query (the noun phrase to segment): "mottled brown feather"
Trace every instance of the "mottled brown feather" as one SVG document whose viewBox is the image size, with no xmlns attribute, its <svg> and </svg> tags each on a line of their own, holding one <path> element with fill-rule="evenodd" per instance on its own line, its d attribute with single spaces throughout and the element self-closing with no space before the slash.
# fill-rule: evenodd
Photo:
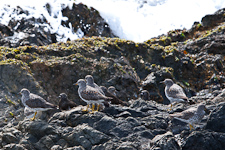
<svg viewBox="0 0 225 150">
<path fill-rule="evenodd" d="M 168 96 L 171 97 L 176 98 L 180 98 L 186 100 L 188 99 L 184 93 L 182 88 L 179 86 L 175 84 L 171 86 L 167 91 Z"/>
<path fill-rule="evenodd" d="M 173 118 L 175 117 L 187 120 L 192 117 L 193 117 L 196 110 L 196 108 L 191 108 L 189 109 L 188 109 L 182 112 L 174 114 L 170 114 L 170 117 Z"/>
<path fill-rule="evenodd" d="M 48 102 L 41 97 L 37 95 L 35 95 L 31 93 L 30 94 L 30 99 L 26 101 L 25 100 L 26 105 L 27 105 L 31 108 L 56 108 L 56 106 Z"/>
<path fill-rule="evenodd" d="M 88 100 L 97 100 L 95 101 L 102 100 L 106 100 L 113 99 L 108 97 L 107 97 L 98 92 L 99 91 L 94 90 L 94 88 L 91 89 L 93 90 L 89 90 L 87 87 L 87 89 L 80 92 L 80 96 L 81 95 L 83 99 Z"/>
</svg>

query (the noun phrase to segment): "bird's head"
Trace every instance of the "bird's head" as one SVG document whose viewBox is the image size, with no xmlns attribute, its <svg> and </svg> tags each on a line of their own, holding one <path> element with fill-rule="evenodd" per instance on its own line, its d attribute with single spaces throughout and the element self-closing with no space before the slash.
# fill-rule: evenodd
<svg viewBox="0 0 225 150">
<path fill-rule="evenodd" d="M 59 96 L 59 98 L 63 99 L 67 99 L 67 95 L 65 93 L 61 93 Z"/>
<path fill-rule="evenodd" d="M 21 90 L 19 93 L 24 96 L 29 96 L 30 92 L 28 89 L 24 88 L 22 89 Z"/>
<path fill-rule="evenodd" d="M 72 85 L 77 85 L 82 87 L 86 86 L 86 83 L 84 79 L 80 79 L 74 84 Z"/>
<path fill-rule="evenodd" d="M 173 80 L 169 79 L 165 79 L 165 80 L 160 82 L 160 83 L 164 83 L 166 86 L 170 86 L 174 84 Z"/>
<path fill-rule="evenodd" d="M 89 75 L 87 75 L 86 74 L 85 79 L 88 85 L 89 84 L 94 84 L 94 81 L 93 76 Z"/>
</svg>

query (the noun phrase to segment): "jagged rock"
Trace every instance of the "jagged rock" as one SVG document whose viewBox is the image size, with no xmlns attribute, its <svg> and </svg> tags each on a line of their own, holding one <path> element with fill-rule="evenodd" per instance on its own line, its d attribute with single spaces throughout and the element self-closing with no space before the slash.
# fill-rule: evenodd
<svg viewBox="0 0 225 150">
<path fill-rule="evenodd" d="M 90 9 L 85 5 L 81 3 L 77 4 L 74 3 L 71 10 L 69 7 L 64 8 L 62 11 L 63 15 L 69 18 L 68 19 L 66 22 L 62 22 L 68 27 L 69 27 L 69 23 L 71 23 L 73 28 L 76 33 L 78 29 L 80 29 L 84 32 L 84 36 L 90 36 L 88 37 L 94 36 L 111 37 L 115 37 L 115 36 L 112 32 L 109 26 L 101 16 L 97 10 L 91 7 Z"/>
<path fill-rule="evenodd" d="M 110 134 L 110 130 L 116 126 L 117 122 L 116 120 L 108 116 L 105 116 L 103 117 L 98 121 L 95 123 L 94 123 L 93 127 L 99 131 L 100 131 L 108 135 Z"/>
<path fill-rule="evenodd" d="M 65 150 L 86 150 L 81 146 L 73 146 L 75 147 L 66 148 Z"/>
<path fill-rule="evenodd" d="M 93 149 L 97 150 L 112 149 L 185 149 L 215 148 L 222 149 L 224 138 L 223 122 L 224 118 L 224 91 L 225 85 L 224 68 L 225 64 L 224 57 L 224 23 L 217 26 L 210 31 L 196 22 L 192 31 L 178 30 L 168 33 L 169 36 L 161 36 L 142 43 L 137 43 L 117 38 L 96 37 L 80 39 L 63 43 L 57 43 L 44 46 L 25 46 L 14 48 L 0 47 L 0 149 L 7 149 L 83 149 Z M 166 78 L 171 78 L 184 89 L 189 99 L 196 104 L 204 102 L 211 113 L 206 115 L 201 122 L 203 125 L 193 131 L 186 130 L 181 122 L 174 131 L 173 125 L 177 122 L 169 120 L 169 113 L 181 111 L 191 106 L 181 104 L 175 105 L 172 112 L 168 112 L 167 101 L 164 94 L 164 85 L 158 84 Z M 84 78 L 87 74 L 91 74 L 98 85 L 115 86 L 118 91 L 117 96 L 131 105 L 125 106 L 111 104 L 106 108 L 92 114 L 82 112 L 83 105 L 87 105 L 78 97 L 77 88 L 72 85 L 80 78 Z M 68 111 L 45 112 L 37 121 L 24 120 L 23 109 L 18 92 L 25 87 L 53 103 L 58 104 L 58 95 L 63 92 L 67 94 L 68 98 L 80 105 Z M 23 32 L 23 26 L 30 29 L 29 34 L 37 30 L 33 28 L 32 19 L 22 21 L 22 25 L 17 28 Z M 138 97 L 141 90 L 148 90 L 150 94 L 150 100 L 146 101 Z M 37 34 L 37 41 L 41 39 L 45 44 L 49 42 L 50 34 L 46 33 L 47 39 L 38 36 L 46 34 L 41 31 Z M 25 39 L 22 43 L 36 43 L 31 39 Z M 85 5 L 79 4 L 80 10 L 87 9 Z M 86 10 L 98 15 L 97 10 Z M 18 44 L 17 39 L 14 43 L 8 45 L 12 46 Z M 15 26 L 17 22 L 11 22 L 10 26 Z M 189 38 L 193 38 L 183 42 L 176 42 Z M 20 13 L 26 13 L 22 9 L 18 8 Z M 9 27 L 3 27 L 8 32 Z M 93 31 L 88 29 L 86 32 Z"/>
<path fill-rule="evenodd" d="M 209 118 L 207 122 L 206 129 L 209 129 L 216 132 L 221 132 L 225 133 L 224 125 L 225 121 L 224 123 L 225 117 L 225 103 L 223 102 L 221 102 L 221 103 L 217 105 L 217 107 L 213 110 L 209 116 Z"/>
<path fill-rule="evenodd" d="M 100 144 L 105 142 L 109 140 L 109 137 L 103 133 L 96 130 L 86 124 L 82 124 L 84 125 L 79 125 L 73 128 L 69 127 L 68 128 L 64 128 L 62 132 L 62 137 L 68 142 L 69 146 L 69 147 L 76 146 L 80 145 L 86 149 L 91 149 L 92 145 Z"/>
<path fill-rule="evenodd" d="M 4 150 L 28 150 L 19 144 L 16 144 L 12 143 L 14 144 L 9 144 L 4 146 Z"/>
<path fill-rule="evenodd" d="M 55 145 L 51 147 L 51 150 L 63 150 L 63 148 L 59 145 Z"/>
<path fill-rule="evenodd" d="M 19 123 L 18 128 L 21 132 L 27 132 L 32 135 L 36 138 L 39 139 L 46 135 L 54 135 L 58 134 L 57 130 L 50 125 L 44 121 L 31 121 L 28 119 L 26 120 L 25 120 Z"/>
<path fill-rule="evenodd" d="M 225 134 L 223 133 L 215 132 L 201 131 L 203 132 L 198 131 L 194 131 L 186 138 L 185 143 L 182 147 L 182 149 L 187 150 L 193 149 L 204 150 L 219 149 L 223 149 L 223 148 L 225 145 L 223 141 L 225 140 Z"/>
<path fill-rule="evenodd" d="M 1 24 L 0 25 L 0 32 L 1 38 L 8 36 L 12 36 L 14 34 L 11 28 L 5 25 Z"/>
<path fill-rule="evenodd" d="M 225 9 L 221 9 L 217 11 L 213 14 L 204 16 L 201 21 L 202 25 L 205 27 L 212 27 L 220 23 L 225 21 L 224 15 L 224 11 Z"/>
<path fill-rule="evenodd" d="M 167 133 L 155 136 L 151 141 L 151 145 L 150 149 L 157 149 L 158 147 L 162 150 L 179 150 L 180 148 L 178 144 L 175 140 L 175 138 L 174 138 L 172 133 L 169 130 Z"/>
<path fill-rule="evenodd" d="M 18 143 L 19 139 L 16 137 L 11 133 L 3 133 L 2 137 L 2 141 L 8 143 L 6 144 L 13 143 Z"/>
</svg>

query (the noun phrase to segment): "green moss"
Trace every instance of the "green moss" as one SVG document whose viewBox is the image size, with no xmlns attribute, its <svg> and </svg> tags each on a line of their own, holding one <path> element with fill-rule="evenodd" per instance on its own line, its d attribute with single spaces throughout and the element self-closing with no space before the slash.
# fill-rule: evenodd
<svg viewBox="0 0 225 150">
<path fill-rule="evenodd" d="M 5 95 L 6 103 L 14 105 L 16 104 Z"/>
<path fill-rule="evenodd" d="M 190 85 L 188 82 L 184 81 L 183 82 L 184 84 L 189 87 Z"/>
<path fill-rule="evenodd" d="M 200 24 L 197 24 L 196 28 L 197 30 L 201 27 L 203 26 L 199 23 Z"/>
<path fill-rule="evenodd" d="M 9 112 L 10 116 L 14 118 L 15 117 L 13 113 L 11 112 Z"/>
</svg>

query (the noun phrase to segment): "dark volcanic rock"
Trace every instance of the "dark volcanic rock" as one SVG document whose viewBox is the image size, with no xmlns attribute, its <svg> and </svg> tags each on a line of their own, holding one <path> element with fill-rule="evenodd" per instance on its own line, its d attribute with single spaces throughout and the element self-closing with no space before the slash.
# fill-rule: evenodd
<svg viewBox="0 0 225 150">
<path fill-rule="evenodd" d="M 225 133 L 225 129 L 224 127 L 225 121 L 224 123 L 225 119 L 225 103 L 223 102 L 219 104 L 218 104 L 216 108 L 213 110 L 209 116 L 209 118 L 207 122 L 206 129 L 209 129 L 216 132 L 221 132 Z"/>
<path fill-rule="evenodd" d="M 194 131 L 188 136 L 185 143 L 182 147 L 182 149 L 187 150 L 194 150 L 199 149 L 197 150 L 202 150 L 223 149 L 225 145 L 225 143 L 223 142 L 225 139 L 225 134 L 223 133 L 211 132 L 205 131 L 199 132 L 201 131 Z"/>
<path fill-rule="evenodd" d="M 58 42 L 56 37 L 56 33 L 52 33 L 48 28 L 51 28 L 50 25 L 45 17 L 41 18 L 33 18 L 28 19 L 22 18 L 18 20 L 11 19 L 8 25 L 4 25 L 0 24 L 0 45 L 10 47 L 17 47 L 27 45 L 32 45 L 41 46 L 50 44 Z M 115 37 L 111 30 L 109 26 L 100 15 L 98 11 L 93 8 L 89 9 L 86 5 L 80 4 L 75 4 L 74 2 L 72 9 L 70 9 L 67 7 L 62 10 L 63 16 L 68 17 L 68 19 L 66 22 L 62 22 L 62 25 L 69 27 L 71 23 L 75 33 L 79 31 L 80 32 L 84 32 L 84 36 L 88 37 L 95 36 L 111 37 Z M 15 7 L 14 13 L 20 15 L 25 14 L 23 15 L 28 16 L 30 12 L 24 10 L 20 7 Z M 47 8 L 50 15 L 51 13 L 51 5 L 46 4 L 46 10 Z"/>
<path fill-rule="evenodd" d="M 67 7 L 62 10 L 63 15 L 67 17 L 68 17 L 68 19 L 67 21 L 62 24 L 64 24 L 68 27 L 69 27 L 69 23 L 71 23 L 73 28 L 76 33 L 78 29 L 80 29 L 84 32 L 84 36 L 88 36 L 89 37 L 94 36 L 111 37 L 115 37 L 112 32 L 109 26 L 101 16 L 97 10 L 91 7 L 90 9 L 85 5 L 81 3 L 80 4 L 76 4 L 74 3 L 71 10 L 69 7 Z"/>
<path fill-rule="evenodd" d="M 201 22 L 204 27 L 212 27 L 219 24 L 220 23 L 225 21 L 224 12 L 225 14 L 225 9 L 221 9 L 217 11 L 213 14 L 207 15 L 202 18 Z"/>
<path fill-rule="evenodd" d="M 154 149 L 224 149 L 224 114 L 225 110 L 224 99 L 225 83 L 224 68 L 225 64 L 224 57 L 224 38 L 225 26 L 223 22 L 216 26 L 204 27 L 196 22 L 191 30 L 177 30 L 169 32 L 167 36 L 159 36 L 143 43 L 137 43 L 117 38 L 96 37 L 80 39 L 63 43 L 56 43 L 44 46 L 23 46 L 15 48 L 0 47 L 0 149 L 23 149 L 60 150 L 65 149 L 70 150 L 74 149 L 81 150 L 87 149 L 91 150 L 120 149 L 141 149 L 145 150 Z M 98 85 L 113 86 L 118 90 L 117 95 L 127 106 L 111 104 L 98 112 L 91 113 L 83 112 L 82 108 L 87 104 L 81 100 L 77 92 L 78 87 L 72 85 L 80 78 L 84 78 L 87 74 L 91 74 Z M 31 92 L 42 96 L 51 103 L 58 104 L 58 95 L 63 92 L 68 94 L 68 98 L 80 105 L 67 111 L 51 111 L 43 112 L 41 117 L 34 121 L 24 118 L 24 107 L 20 102 L 21 97 L 17 94 L 23 87 L 28 88 Z M 205 103 L 206 107 L 211 111 L 210 115 L 206 114 L 200 123 L 196 125 L 196 129 L 189 131 L 187 124 L 170 119 L 169 114 L 181 111 L 200 103 Z M 101 31 L 106 36 L 112 36 L 108 28 L 100 28 L 105 25 L 101 17 L 96 17 L 101 20 L 100 24 L 93 24 L 90 15 L 99 16 L 98 12 L 93 9 L 88 10 L 86 6 L 80 4 L 73 7 L 83 11 L 80 18 L 76 15 L 77 11 L 66 8 L 64 13 L 68 14 L 77 26 L 83 30 L 84 24 L 77 24 L 76 19 L 87 19 L 91 26 L 85 29 L 85 35 L 94 35 Z M 168 103 L 164 91 L 164 85 L 159 83 L 166 78 L 171 78 L 184 89 L 192 104 L 177 104 L 172 111 L 168 113 Z M 27 33 L 35 32 L 41 28 L 34 28 L 33 22 L 42 20 L 30 18 L 27 22 L 23 19 L 17 29 L 3 26 L 0 36 L 8 36 L 12 34 L 11 30 L 24 31 L 24 27 L 29 29 Z M 21 44 L 33 44 L 41 40 L 39 44 L 47 44 L 51 35 L 41 31 L 36 34 L 37 39 L 23 39 Z M 147 89 L 150 99 L 139 98 L 140 92 Z M 14 27 L 19 22 L 15 21 L 9 25 Z M 7 43 L 12 46 L 18 43 L 16 38 L 14 43 Z M 29 13 L 18 8 L 19 13 Z M 95 27 L 99 27 L 99 30 L 91 30 Z M 51 12 L 50 6 L 46 6 Z"/>
<path fill-rule="evenodd" d="M 175 139 L 172 134 L 172 133 L 168 131 L 167 133 L 160 135 L 155 136 L 151 141 L 151 145 L 150 149 L 154 149 L 157 150 L 155 149 L 168 150 L 179 150 L 180 148 L 178 144 L 175 140 Z"/>
</svg>

